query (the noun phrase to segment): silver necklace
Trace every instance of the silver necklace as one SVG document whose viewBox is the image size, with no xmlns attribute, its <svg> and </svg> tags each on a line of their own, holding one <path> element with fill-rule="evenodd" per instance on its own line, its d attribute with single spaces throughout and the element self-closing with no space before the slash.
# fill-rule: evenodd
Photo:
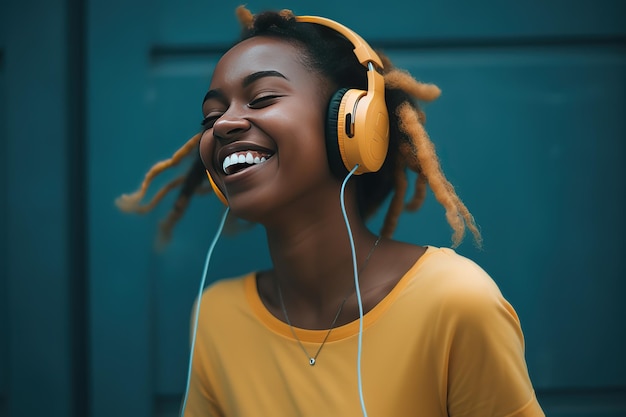
<svg viewBox="0 0 626 417">
<path fill-rule="evenodd" d="M 298 337 L 290 321 L 284 301 L 280 284 L 278 280 L 276 281 L 279 299 L 282 310 L 290 330 L 293 336 L 306 356 L 309 360 L 309 365 L 314 366 L 319 355 L 328 338 L 334 327 L 347 300 L 352 293 L 352 288 L 350 291 L 342 301 L 328 331 L 325 336 L 320 346 L 314 356 L 310 356 L 308 352 Z M 367 256 L 362 267 L 359 271 L 359 275 L 364 271 L 373 253 L 380 241 L 382 236 L 379 236 L 374 243 Z"/>
</svg>

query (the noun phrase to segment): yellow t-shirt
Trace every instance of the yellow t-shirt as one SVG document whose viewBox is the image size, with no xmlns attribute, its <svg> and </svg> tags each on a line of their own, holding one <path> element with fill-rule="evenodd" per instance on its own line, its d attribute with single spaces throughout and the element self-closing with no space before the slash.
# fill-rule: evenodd
<svg viewBox="0 0 626 417">
<path fill-rule="evenodd" d="M 430 247 L 381 302 L 365 315 L 363 323 L 362 382 L 366 409 L 369 417 L 440 416 L 543 416 L 530 382 L 524 357 L 524 341 L 518 318 L 493 281 L 478 265 L 448 249 Z M 357 346 L 359 320 L 333 329 L 314 366 L 310 366 L 307 358 L 293 336 L 289 327 L 266 310 L 257 292 L 255 274 L 240 278 L 220 281 L 205 290 L 202 301 L 189 395 L 185 417 L 227 416 L 256 417 L 351 417 L 362 416 L 357 377 Z M 309 353 L 315 353 L 328 331 L 294 329 Z"/>
</svg>

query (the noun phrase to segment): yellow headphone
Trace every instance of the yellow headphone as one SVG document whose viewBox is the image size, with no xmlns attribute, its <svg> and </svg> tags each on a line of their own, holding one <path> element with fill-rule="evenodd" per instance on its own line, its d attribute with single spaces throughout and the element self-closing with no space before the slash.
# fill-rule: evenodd
<svg viewBox="0 0 626 417">
<path fill-rule="evenodd" d="M 326 144 L 329 161 L 332 170 L 337 173 L 342 172 L 346 174 L 358 164 L 355 174 L 360 174 L 379 171 L 387 154 L 389 135 L 389 119 L 384 94 L 384 78 L 377 68 L 383 69 L 382 60 L 360 36 L 342 24 L 326 18 L 314 16 L 297 16 L 296 21 L 322 25 L 334 30 L 345 37 L 354 47 L 353 51 L 360 63 L 367 68 L 367 91 L 356 89 L 340 89 L 332 97 L 329 104 L 326 125 Z M 208 178 L 216 195 L 224 204 L 229 205 L 226 198 L 207 171 Z"/>
</svg>

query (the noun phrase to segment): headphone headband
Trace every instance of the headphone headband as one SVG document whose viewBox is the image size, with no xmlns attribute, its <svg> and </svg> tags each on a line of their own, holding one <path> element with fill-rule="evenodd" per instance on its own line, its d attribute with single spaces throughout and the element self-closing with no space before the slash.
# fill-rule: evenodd
<svg viewBox="0 0 626 417">
<path fill-rule="evenodd" d="M 337 22 L 327 18 L 315 16 L 297 16 L 296 19 L 298 22 L 313 23 L 328 27 L 339 33 L 349 40 L 354 45 L 354 53 L 361 64 L 367 68 L 369 62 L 375 63 L 377 67 L 382 69 L 384 67 L 381 59 L 376 53 L 363 39 L 363 38 L 353 31 L 345 26 Z"/>
</svg>

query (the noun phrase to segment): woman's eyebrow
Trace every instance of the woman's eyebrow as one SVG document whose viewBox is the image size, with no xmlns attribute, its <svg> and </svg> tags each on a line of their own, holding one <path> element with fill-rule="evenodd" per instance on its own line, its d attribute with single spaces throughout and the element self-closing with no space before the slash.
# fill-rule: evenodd
<svg viewBox="0 0 626 417">
<path fill-rule="evenodd" d="M 207 100 L 215 98 L 220 99 L 224 96 L 223 95 L 222 92 L 218 89 L 212 89 L 207 92 L 202 102 L 205 103 Z"/>
<path fill-rule="evenodd" d="M 272 70 L 268 70 L 264 71 L 260 71 L 247 75 L 243 80 L 242 85 L 244 88 L 247 87 L 256 81 L 261 78 L 268 77 L 278 77 L 283 79 L 288 80 L 288 78 L 279 72 Z"/>
<path fill-rule="evenodd" d="M 277 77 L 282 78 L 289 81 L 289 79 L 284 75 L 277 71 L 271 70 L 264 71 L 259 71 L 248 75 L 243 79 L 242 84 L 243 87 L 246 88 L 259 79 L 266 77 Z M 220 89 L 212 89 L 207 92 L 203 100 L 203 103 L 210 99 L 216 98 L 218 99 L 222 99 L 223 95 Z"/>
</svg>

